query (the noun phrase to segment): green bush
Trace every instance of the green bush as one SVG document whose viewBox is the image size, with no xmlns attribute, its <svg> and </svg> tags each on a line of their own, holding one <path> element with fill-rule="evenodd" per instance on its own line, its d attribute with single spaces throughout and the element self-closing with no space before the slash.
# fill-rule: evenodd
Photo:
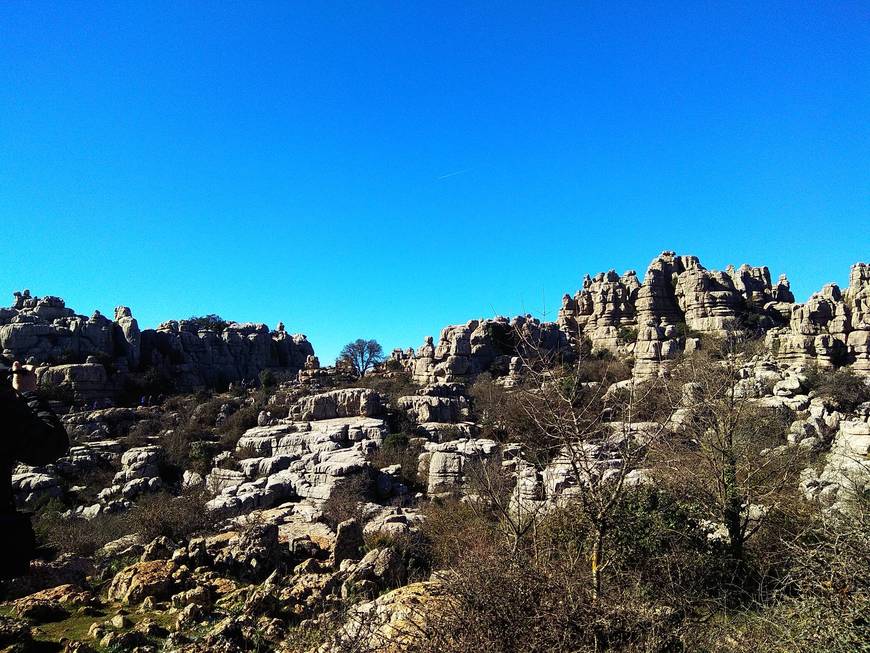
<svg viewBox="0 0 870 653">
<path fill-rule="evenodd" d="M 618 343 L 624 345 L 633 343 L 637 340 L 638 332 L 638 328 L 636 327 L 623 326 L 618 329 L 617 337 Z"/>
<path fill-rule="evenodd" d="M 220 316 L 215 314 L 210 314 L 202 316 L 192 316 L 188 318 L 185 321 L 193 325 L 199 330 L 204 330 L 219 333 L 225 331 L 229 323 Z"/>
<path fill-rule="evenodd" d="M 261 385 L 264 388 L 270 389 L 275 387 L 278 383 L 277 378 L 275 374 L 272 370 L 265 369 L 260 372 L 258 377 Z"/>
</svg>

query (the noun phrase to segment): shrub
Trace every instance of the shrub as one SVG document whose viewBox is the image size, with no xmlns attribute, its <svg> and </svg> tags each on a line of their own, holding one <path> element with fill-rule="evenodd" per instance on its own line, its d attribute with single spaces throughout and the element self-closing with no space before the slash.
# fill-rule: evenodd
<svg viewBox="0 0 870 653">
<path fill-rule="evenodd" d="M 146 542 L 161 535 L 176 540 L 202 530 L 212 523 L 205 506 L 207 497 L 204 491 L 196 491 L 176 496 L 163 492 L 151 495 L 143 495 L 125 517 L 130 532 L 140 533 Z"/>
<path fill-rule="evenodd" d="M 638 332 L 638 328 L 636 327 L 623 326 L 618 329 L 617 336 L 617 340 L 619 344 L 624 345 L 633 343 L 637 340 Z"/>
<path fill-rule="evenodd" d="M 518 337 L 515 329 L 508 324 L 497 322 L 490 322 L 485 325 L 485 331 L 497 355 L 511 356 L 516 355 L 518 342 Z"/>
<path fill-rule="evenodd" d="M 278 383 L 275 373 L 271 370 L 266 369 L 261 371 L 258 378 L 259 378 L 260 383 L 263 388 L 274 388 Z"/>
<path fill-rule="evenodd" d="M 91 520 L 76 518 L 66 518 L 60 515 L 67 509 L 61 502 L 54 501 L 46 505 L 34 516 L 33 525 L 38 543 L 58 555 L 66 553 L 87 556 L 93 555 L 97 550 L 109 542 L 128 534 L 129 531 L 122 515 L 118 514 L 99 515 Z"/>
<path fill-rule="evenodd" d="M 522 439 L 532 429 L 528 416 L 513 396 L 513 391 L 506 390 L 503 386 L 495 382 L 489 372 L 479 375 L 469 391 L 474 419 L 482 428 L 481 437 L 487 437 L 503 442 L 514 439 Z"/>
<path fill-rule="evenodd" d="M 222 424 L 218 426 L 217 431 L 221 436 L 220 440 L 222 445 L 227 448 L 234 448 L 241 437 L 247 430 L 257 426 L 259 413 L 263 408 L 259 405 L 252 405 L 241 408 L 226 419 Z"/>
<path fill-rule="evenodd" d="M 372 457 L 371 462 L 374 467 L 378 469 L 398 464 L 401 468 L 400 481 L 412 492 L 422 491 L 426 488 L 420 481 L 417 474 L 418 461 L 421 450 L 417 447 L 410 446 L 408 434 L 402 432 L 388 434 L 382 445 Z"/>
<path fill-rule="evenodd" d="M 230 323 L 217 314 L 210 314 L 202 316 L 191 316 L 185 321 L 191 324 L 198 330 L 204 330 L 219 333 L 223 332 Z"/>
<path fill-rule="evenodd" d="M 72 406 L 76 404 L 75 395 L 72 389 L 68 384 L 48 384 L 39 386 L 39 394 L 45 401 L 55 401 L 67 406 Z"/>
<path fill-rule="evenodd" d="M 845 412 L 854 412 L 859 405 L 870 400 L 870 387 L 863 378 L 849 368 L 842 368 L 835 370 L 823 369 L 813 365 L 806 372 L 808 390 L 814 390 L 820 396 L 829 399 L 836 409 Z"/>
<path fill-rule="evenodd" d="M 368 388 L 376 391 L 381 395 L 386 398 L 391 406 L 395 407 L 399 397 L 415 394 L 417 386 L 413 383 L 409 374 L 403 370 L 401 371 L 391 372 L 389 376 L 384 376 L 377 374 L 369 374 L 355 381 L 347 387 L 359 387 Z"/>
<path fill-rule="evenodd" d="M 56 554 L 71 553 L 88 556 L 93 554 L 104 545 L 123 536 L 135 533 L 140 534 L 145 542 L 162 535 L 176 540 L 207 528 L 212 523 L 205 508 L 206 494 L 200 491 L 175 497 L 166 492 L 142 496 L 129 511 L 120 513 L 102 514 L 90 520 L 62 517 L 66 507 L 58 501 L 50 502 L 38 512 L 33 522 L 38 541 Z"/>
<path fill-rule="evenodd" d="M 174 380 L 169 376 L 156 368 L 151 368 L 143 373 L 130 373 L 125 376 L 117 398 L 118 406 L 138 406 L 142 397 L 156 397 L 170 395 L 176 392 Z"/>
<path fill-rule="evenodd" d="M 362 502 L 367 501 L 372 491 L 372 482 L 370 477 L 362 474 L 358 474 L 342 480 L 332 491 L 329 498 L 324 501 L 322 509 L 323 513 L 322 520 L 333 529 L 337 528 L 338 524 L 352 518 L 357 519 L 362 525 L 363 519 Z"/>
<path fill-rule="evenodd" d="M 391 358 L 386 361 L 384 365 L 384 369 L 388 372 L 393 373 L 401 373 L 405 372 L 405 370 L 401 362 L 401 361 Z"/>
</svg>

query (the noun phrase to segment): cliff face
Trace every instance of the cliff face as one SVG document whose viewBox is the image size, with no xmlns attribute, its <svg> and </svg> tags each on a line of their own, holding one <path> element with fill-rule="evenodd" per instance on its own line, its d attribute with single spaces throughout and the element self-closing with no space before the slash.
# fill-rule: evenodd
<svg viewBox="0 0 870 653">
<path fill-rule="evenodd" d="M 26 291 L 14 295 L 14 304 L 8 308 L 0 308 L 0 349 L 5 356 L 38 365 L 41 382 L 49 384 L 68 384 L 82 400 L 110 397 L 128 373 L 155 370 L 170 378 L 181 391 L 256 378 L 263 369 L 276 368 L 294 375 L 304 367 L 307 357 L 315 354 L 305 335 L 289 335 L 280 324 L 276 332 L 261 324 L 245 324 L 231 323 L 221 332 L 198 330 L 194 324 L 184 321 L 172 321 L 161 324 L 156 330 L 141 330 L 128 307 L 117 307 L 113 321 L 97 312 L 90 317 L 78 315 L 58 297 L 33 297 Z"/>
<path fill-rule="evenodd" d="M 768 267 L 730 266 L 723 271 L 707 270 L 695 256 L 681 256 L 666 250 L 651 262 L 641 283 L 633 269 L 621 275 L 612 270 L 585 278 L 581 287 L 573 296 L 565 294 L 556 323 L 542 323 L 531 318 L 479 320 L 443 329 L 437 347 L 430 336 L 417 352 L 398 350 L 392 354 L 421 383 L 457 380 L 493 368 L 501 372 L 520 351 L 503 346 L 511 341 L 502 331 L 516 331 L 515 326 L 534 331 L 532 339 L 553 352 L 586 343 L 594 350 L 605 350 L 634 359 L 634 375 L 642 378 L 656 375 L 683 351 L 700 346 L 702 336 L 726 337 L 740 331 L 763 337 L 771 356 L 792 365 L 817 364 L 824 367 L 849 365 L 858 372 L 870 373 L 870 266 L 859 262 L 852 267 L 848 289 L 843 292 L 831 283 L 803 304 L 795 304 L 788 279 L 783 275 L 773 284 Z"/>
</svg>

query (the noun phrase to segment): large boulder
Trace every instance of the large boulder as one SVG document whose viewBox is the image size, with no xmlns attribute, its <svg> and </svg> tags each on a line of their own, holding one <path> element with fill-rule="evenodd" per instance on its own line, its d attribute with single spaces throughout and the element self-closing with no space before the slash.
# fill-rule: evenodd
<svg viewBox="0 0 870 653">
<path fill-rule="evenodd" d="M 352 388 L 331 391 L 302 398 L 290 408 L 290 418 L 306 421 L 330 419 L 348 417 L 373 417 L 383 413 L 383 405 L 380 395 L 373 390 L 362 388 Z"/>
<path fill-rule="evenodd" d="M 135 563 L 123 569 L 115 575 L 110 584 L 107 595 L 109 600 L 114 600 L 131 605 L 140 604 L 144 599 L 149 597 L 157 601 L 167 600 L 181 588 L 187 577 L 187 570 L 171 561 L 160 560 Z"/>
</svg>

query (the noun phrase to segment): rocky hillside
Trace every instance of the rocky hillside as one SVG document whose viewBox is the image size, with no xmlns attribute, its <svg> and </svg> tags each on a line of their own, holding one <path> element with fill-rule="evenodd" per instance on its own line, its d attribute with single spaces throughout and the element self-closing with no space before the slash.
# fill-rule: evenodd
<svg viewBox="0 0 870 653">
<path fill-rule="evenodd" d="M 30 575 L 5 583 L 0 612 L 0 649 L 66 651 L 301 652 L 692 651 L 848 652 L 866 649 L 870 598 L 870 380 L 867 345 L 870 328 L 870 267 L 856 264 L 846 291 L 829 285 L 804 304 L 796 304 L 783 277 L 774 286 L 766 267 L 708 271 L 694 258 L 665 253 L 653 261 L 642 282 L 633 272 L 598 274 L 565 300 L 556 322 L 498 318 L 448 327 L 417 350 L 400 351 L 360 379 L 344 367 L 321 367 L 306 339 L 261 327 L 230 324 L 224 331 L 193 330 L 182 321 L 141 333 L 126 308 L 113 320 L 75 316 L 57 299 L 16 296 L 16 305 L 0 314 L 0 342 L 7 353 L 39 362 L 44 389 L 58 370 L 111 369 L 120 377 L 160 370 L 177 381 L 176 390 L 143 405 L 89 409 L 75 396 L 54 398 L 73 445 L 67 456 L 46 467 L 17 466 L 12 480 L 18 506 L 32 511 L 41 549 Z M 241 380 L 273 367 L 289 372 L 284 380 L 209 389 L 217 373 Z M 71 371 L 64 379 L 79 396 L 87 389 Z M 59 363 L 69 352 L 95 360 Z"/>
</svg>

